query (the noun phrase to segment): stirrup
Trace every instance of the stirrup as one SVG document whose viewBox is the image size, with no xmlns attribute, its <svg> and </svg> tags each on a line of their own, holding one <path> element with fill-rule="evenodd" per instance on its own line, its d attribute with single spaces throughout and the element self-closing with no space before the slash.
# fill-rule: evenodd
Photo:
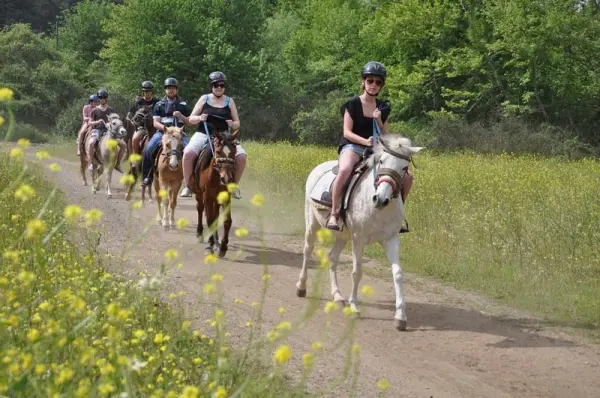
<svg viewBox="0 0 600 398">
<path fill-rule="evenodd" d="M 405 219 L 403 224 L 400 229 L 399 233 L 406 233 L 410 232 L 409 228 L 408 221 Z M 406 226 L 405 228 L 404 224 L 405 222 Z"/>
<path fill-rule="evenodd" d="M 336 215 L 330 212 L 328 215 L 327 220 L 326 227 L 331 230 L 340 231 L 341 229 L 340 225 L 339 224 L 339 215 Z M 330 221 L 332 217 L 336 220 L 335 224 L 331 223 Z"/>
</svg>

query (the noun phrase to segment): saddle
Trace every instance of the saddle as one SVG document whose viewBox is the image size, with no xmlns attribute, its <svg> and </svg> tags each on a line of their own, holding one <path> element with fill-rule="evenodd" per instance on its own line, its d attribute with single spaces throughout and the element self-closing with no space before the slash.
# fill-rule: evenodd
<svg viewBox="0 0 600 398">
<path fill-rule="evenodd" d="M 333 184 L 339 170 L 339 166 L 335 165 L 329 172 L 325 173 L 315 185 L 311 194 L 312 201 L 315 202 L 320 210 L 331 210 L 332 206 L 332 197 L 331 192 Z M 369 169 L 368 164 L 369 156 L 355 165 L 351 174 L 344 186 L 342 190 L 342 201 L 340 211 L 340 216 L 343 222 L 346 223 L 346 213 L 348 209 L 351 198 L 359 182 Z"/>
</svg>

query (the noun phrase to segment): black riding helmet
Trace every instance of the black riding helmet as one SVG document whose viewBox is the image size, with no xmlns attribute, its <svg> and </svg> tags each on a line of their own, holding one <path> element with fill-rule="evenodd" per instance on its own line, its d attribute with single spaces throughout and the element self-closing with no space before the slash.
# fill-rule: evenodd
<svg viewBox="0 0 600 398">
<path fill-rule="evenodd" d="M 108 98 L 108 90 L 104 88 L 103 88 L 99 90 L 97 94 L 98 98 Z"/>
<path fill-rule="evenodd" d="M 153 89 L 153 83 L 150 81 L 144 81 L 143 83 L 142 81 L 141 87 L 142 91 L 152 91 Z"/>
<path fill-rule="evenodd" d="M 99 100 L 98 96 L 96 94 L 92 94 L 89 98 L 89 102 L 94 102 Z"/>
<path fill-rule="evenodd" d="M 168 77 L 164 82 L 164 86 L 165 90 L 168 86 L 173 86 L 178 88 L 178 83 L 177 79 L 176 79 L 172 77 Z"/>
<path fill-rule="evenodd" d="M 387 75 L 386 69 L 383 64 L 375 61 L 370 61 L 364 66 L 361 72 L 361 77 L 365 77 L 369 75 L 373 75 L 381 77 L 384 84 L 386 79 Z"/>
<path fill-rule="evenodd" d="M 219 81 L 226 82 L 227 80 L 225 74 L 219 71 L 215 71 L 215 72 L 210 73 L 209 78 L 210 83 L 212 84 Z"/>
</svg>

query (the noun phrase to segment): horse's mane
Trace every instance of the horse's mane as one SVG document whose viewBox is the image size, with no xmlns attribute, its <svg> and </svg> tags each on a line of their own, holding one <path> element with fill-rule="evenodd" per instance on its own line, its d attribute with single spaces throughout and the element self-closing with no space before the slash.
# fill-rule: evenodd
<svg viewBox="0 0 600 398">
<path fill-rule="evenodd" d="M 394 151 L 407 156 L 410 156 L 411 154 L 408 148 L 412 146 L 412 142 L 409 138 L 402 136 L 398 134 L 390 134 L 379 137 L 377 143 L 373 146 L 374 155 L 369 158 L 368 165 L 369 169 L 373 168 L 376 162 L 377 162 L 384 151 L 385 148 L 381 141 L 389 148 Z"/>
<path fill-rule="evenodd" d="M 163 143 L 165 143 L 167 138 L 168 139 L 170 136 L 174 136 L 176 139 L 180 140 L 182 136 L 180 131 L 176 130 L 172 130 L 171 127 L 169 127 L 165 129 L 165 133 L 162 138 Z"/>
</svg>

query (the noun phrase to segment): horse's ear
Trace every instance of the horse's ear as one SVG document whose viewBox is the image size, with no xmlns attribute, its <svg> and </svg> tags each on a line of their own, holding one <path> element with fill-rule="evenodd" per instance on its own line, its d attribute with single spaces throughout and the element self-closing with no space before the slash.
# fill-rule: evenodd
<svg viewBox="0 0 600 398">
<path fill-rule="evenodd" d="M 412 153 L 417 153 L 426 148 L 424 147 L 409 147 L 409 151 Z"/>
</svg>

